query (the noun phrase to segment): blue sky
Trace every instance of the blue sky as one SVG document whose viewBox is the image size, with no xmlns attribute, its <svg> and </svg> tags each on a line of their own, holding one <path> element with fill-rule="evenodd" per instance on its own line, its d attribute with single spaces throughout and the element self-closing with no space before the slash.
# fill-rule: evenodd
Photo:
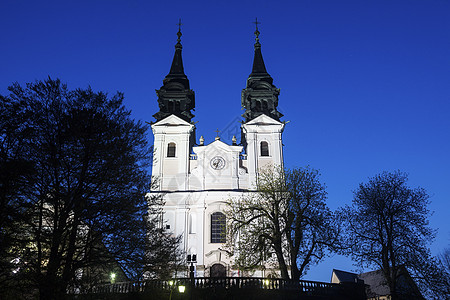
<svg viewBox="0 0 450 300">
<path fill-rule="evenodd" d="M 252 67 L 255 17 L 260 21 L 262 51 L 267 69 L 280 89 L 279 108 L 288 123 L 283 137 L 285 162 L 288 167 L 309 165 L 320 170 L 329 192 L 328 203 L 332 210 L 349 203 L 358 184 L 384 170 L 401 170 L 410 174 L 410 185 L 424 187 L 431 196 L 433 215 L 429 221 L 438 231 L 432 250 L 435 255 L 450 245 L 450 54 L 450 0 L 371 0 L 225 1 L 143 1 L 139 0 L 39 1 L 1 0 L 0 5 L 0 93 L 5 95 L 8 84 L 17 81 L 21 84 L 50 76 L 67 82 L 70 88 L 85 88 L 90 85 L 94 90 L 125 93 L 125 104 L 137 119 L 153 121 L 152 115 L 158 110 L 155 89 L 161 88 L 162 80 L 169 70 L 174 51 L 178 19 L 182 17 L 182 38 L 184 67 L 196 96 L 197 136 L 203 135 L 207 143 L 213 141 L 216 129 L 222 130 L 222 140 L 231 142 L 230 133 L 239 131 L 241 93 Z M 355 270 L 348 259 L 334 256 L 310 271 L 306 279 L 329 281 L 332 268 Z"/>
</svg>

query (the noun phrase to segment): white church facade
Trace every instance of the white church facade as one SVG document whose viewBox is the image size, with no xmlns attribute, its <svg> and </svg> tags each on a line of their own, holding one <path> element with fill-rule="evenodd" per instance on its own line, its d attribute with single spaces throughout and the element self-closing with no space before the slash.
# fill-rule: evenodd
<svg viewBox="0 0 450 300">
<path fill-rule="evenodd" d="M 196 129 L 191 111 L 195 108 L 195 93 L 190 89 L 188 79 L 184 72 L 181 53 L 182 49 L 180 30 L 170 71 L 163 81 L 163 86 L 157 91 L 159 110 L 154 116 L 156 120 L 151 126 L 154 137 L 154 155 L 151 175 L 158 179 L 159 184 L 152 192 L 162 194 L 165 200 L 164 213 L 164 226 L 176 235 L 182 235 L 182 249 L 189 255 L 196 255 L 196 276 L 239 276 L 239 270 L 233 267 L 233 259 L 224 248 L 226 240 L 226 217 L 224 213 L 227 201 L 232 200 L 236 201 L 247 191 L 254 189 L 259 169 L 269 164 L 283 165 L 282 135 L 285 124 L 280 119 L 283 115 L 277 110 L 279 90 L 273 84 L 273 80 L 266 70 L 262 56 L 258 29 L 256 29 L 255 51 L 252 72 L 247 80 L 247 86 L 242 92 L 241 104 L 244 109 L 240 144 L 234 136 L 231 145 L 224 143 L 218 136 L 212 143 L 205 145 L 202 137 L 196 141 Z M 256 272 L 254 276 L 265 276 Z"/>
</svg>

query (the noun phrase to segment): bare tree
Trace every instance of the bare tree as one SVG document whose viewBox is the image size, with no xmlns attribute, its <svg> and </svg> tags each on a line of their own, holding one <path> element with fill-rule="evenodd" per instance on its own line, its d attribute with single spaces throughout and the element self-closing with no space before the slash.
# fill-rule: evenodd
<svg viewBox="0 0 450 300">
<path fill-rule="evenodd" d="M 412 274 L 413 278 L 417 283 L 423 295 L 427 296 L 428 298 L 437 300 L 444 299 L 450 299 L 450 274 L 448 268 L 445 264 L 445 252 L 439 257 L 434 257 L 430 255 L 417 258 L 418 259 L 412 263 L 414 267 L 410 267 L 410 271 Z"/>
<path fill-rule="evenodd" d="M 261 265 L 270 264 L 273 253 L 276 257 L 275 262 L 281 273 L 282 278 L 297 280 L 304 275 L 310 266 L 322 260 L 337 238 L 338 231 L 332 214 L 325 204 L 326 196 L 325 186 L 319 181 L 319 172 L 309 167 L 289 170 L 278 167 L 270 167 L 259 172 L 256 190 L 246 192 L 242 198 L 229 201 L 226 213 L 228 226 L 228 247 L 235 255 L 236 265 L 240 268 L 256 268 Z"/>
<path fill-rule="evenodd" d="M 340 212 L 346 233 L 343 237 L 343 242 L 347 249 L 346 253 L 351 255 L 362 267 L 375 267 L 382 270 L 392 298 L 397 299 L 403 296 L 406 291 L 402 291 L 398 281 L 402 267 L 406 268 L 413 278 L 420 280 L 431 279 L 435 264 L 427 246 L 432 240 L 435 232 L 428 226 L 428 220 L 430 213 L 427 207 L 429 203 L 429 196 L 423 188 L 412 188 L 407 185 L 408 177 L 405 173 L 397 172 L 384 172 L 369 179 L 367 183 L 361 183 L 355 192 L 352 206 L 347 206 Z"/>
</svg>

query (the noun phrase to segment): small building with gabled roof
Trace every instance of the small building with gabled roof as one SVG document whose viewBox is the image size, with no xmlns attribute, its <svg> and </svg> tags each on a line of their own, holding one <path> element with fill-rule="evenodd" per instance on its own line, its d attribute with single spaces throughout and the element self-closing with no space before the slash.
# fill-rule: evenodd
<svg viewBox="0 0 450 300">
<path fill-rule="evenodd" d="M 368 300 L 390 300 L 391 298 L 390 290 L 384 277 L 382 270 L 378 270 L 359 274 L 338 270 L 333 269 L 331 279 L 331 283 L 364 283 L 367 297 Z M 401 267 L 397 283 L 397 292 L 399 299 L 418 300 L 425 299 L 420 292 L 416 284 L 405 267 Z"/>
</svg>

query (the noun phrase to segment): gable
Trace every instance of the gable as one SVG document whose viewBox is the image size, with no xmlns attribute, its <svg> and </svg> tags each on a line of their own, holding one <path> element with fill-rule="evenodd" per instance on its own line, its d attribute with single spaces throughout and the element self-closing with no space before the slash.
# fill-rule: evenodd
<svg viewBox="0 0 450 300">
<path fill-rule="evenodd" d="M 353 282 L 357 282 L 358 276 L 357 274 L 339 270 L 333 269 L 332 274 L 332 283 L 342 283 Z"/>
<path fill-rule="evenodd" d="M 275 120 L 272 118 L 264 114 L 262 114 L 257 117 L 246 123 L 244 124 L 249 125 L 279 125 L 284 124 L 280 122 Z"/>
<path fill-rule="evenodd" d="M 152 123 L 152 127 L 157 126 L 194 126 L 177 116 L 173 114 L 169 116 L 153 124 Z"/>
</svg>

